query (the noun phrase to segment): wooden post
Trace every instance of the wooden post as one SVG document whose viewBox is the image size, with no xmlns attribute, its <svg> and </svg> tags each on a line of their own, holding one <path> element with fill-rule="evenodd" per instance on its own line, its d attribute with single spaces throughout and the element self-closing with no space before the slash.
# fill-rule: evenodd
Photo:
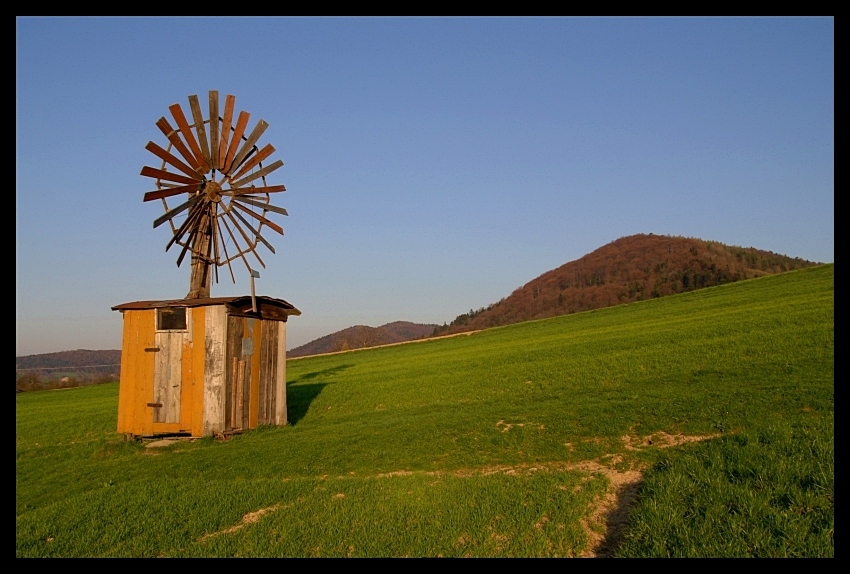
<svg viewBox="0 0 850 574">
<path fill-rule="evenodd" d="M 199 227 L 198 236 L 190 239 L 190 241 L 195 241 L 201 246 L 200 253 L 192 252 L 191 263 L 190 290 L 186 297 L 188 299 L 203 298 L 210 298 L 211 275 L 210 250 L 212 237 L 211 220 L 207 214 L 203 214 L 203 220 Z"/>
</svg>

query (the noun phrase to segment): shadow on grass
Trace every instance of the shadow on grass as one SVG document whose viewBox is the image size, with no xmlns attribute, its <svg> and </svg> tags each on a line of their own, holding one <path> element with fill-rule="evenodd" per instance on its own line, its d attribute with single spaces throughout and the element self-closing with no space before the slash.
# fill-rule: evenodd
<svg viewBox="0 0 850 574">
<path fill-rule="evenodd" d="M 317 379 L 331 377 L 354 366 L 353 364 L 345 364 L 323 370 L 307 373 L 287 384 L 287 416 L 289 424 L 296 425 L 306 414 L 312 402 L 330 382 L 309 382 Z"/>
<path fill-rule="evenodd" d="M 612 507 L 604 516 L 606 536 L 595 550 L 595 556 L 601 558 L 614 557 L 623 541 L 628 524 L 630 513 L 634 506 L 638 491 L 643 482 L 642 480 L 637 482 L 624 484 L 616 491 L 616 499 Z"/>
<path fill-rule="evenodd" d="M 331 377 L 343 371 L 356 366 L 353 364 L 344 364 L 326 369 L 305 374 L 298 378 L 288 382 L 288 385 L 294 385 L 310 381 L 322 377 Z"/>
<path fill-rule="evenodd" d="M 313 383 L 304 385 L 290 386 L 287 390 L 287 418 L 290 425 L 296 425 L 306 414 L 312 401 L 317 397 L 328 383 Z"/>
</svg>

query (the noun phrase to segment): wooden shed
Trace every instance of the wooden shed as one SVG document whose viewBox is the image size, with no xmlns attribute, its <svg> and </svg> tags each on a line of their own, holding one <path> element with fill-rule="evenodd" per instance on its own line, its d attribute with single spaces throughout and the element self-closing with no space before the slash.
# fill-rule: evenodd
<svg viewBox="0 0 850 574">
<path fill-rule="evenodd" d="M 255 428 L 259 425 L 285 425 L 287 421 L 286 390 L 286 322 L 289 315 L 300 315 L 300 311 L 282 299 L 256 296 L 256 312 L 251 296 L 131 302 L 111 307 L 123 314 L 123 334 L 118 416 L 118 432 L 136 436 L 167 434 L 183 434 L 197 437 Z"/>
</svg>

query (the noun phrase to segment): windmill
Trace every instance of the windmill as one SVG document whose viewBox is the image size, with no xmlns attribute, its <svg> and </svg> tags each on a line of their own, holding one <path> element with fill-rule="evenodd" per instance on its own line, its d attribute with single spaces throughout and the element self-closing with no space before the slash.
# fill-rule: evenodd
<svg viewBox="0 0 850 574">
<path fill-rule="evenodd" d="M 283 236 L 283 228 L 272 220 L 273 215 L 288 215 L 285 209 L 272 204 L 271 195 L 285 191 L 284 185 L 270 185 L 265 179 L 284 164 L 279 160 L 265 163 L 276 150 L 272 145 L 257 146 L 268 125 L 261 118 L 246 137 L 250 114 L 242 110 L 235 118 L 235 96 L 227 95 L 220 115 L 218 91 L 210 91 L 206 119 L 197 95 L 189 96 L 190 122 L 179 103 L 168 107 L 175 126 L 163 116 L 156 123 L 168 144 L 148 143 L 145 148 L 160 160 L 159 167 L 143 166 L 141 175 L 153 179 L 157 189 L 144 193 L 143 201 L 161 201 L 165 212 L 154 220 L 154 229 L 168 223 L 172 232 L 165 248 L 179 247 L 178 268 L 189 253 L 191 264 L 189 293 L 182 299 L 136 301 L 111 307 L 124 315 L 118 422 L 118 431 L 128 436 L 178 434 L 194 436 L 225 435 L 266 424 L 283 425 L 287 423 L 285 354 L 287 318 L 301 312 L 283 299 L 255 296 L 254 279 L 260 275 L 254 265 L 266 268 L 257 247 L 261 244 L 274 254 L 267 229 Z M 247 267 L 251 282 L 251 296 L 210 297 L 211 280 L 218 282 L 218 268 L 227 266 L 232 282 L 236 282 L 232 262 L 239 260 Z"/>
<path fill-rule="evenodd" d="M 288 215 L 286 210 L 271 203 L 271 194 L 285 191 L 284 185 L 268 185 L 266 177 L 284 164 L 281 160 L 262 165 L 276 150 L 270 143 L 258 148 L 258 142 L 269 124 L 261 118 L 246 137 L 250 114 L 241 110 L 234 122 L 235 96 L 226 95 L 222 117 L 220 116 L 218 91 L 210 91 L 206 120 L 197 95 L 188 96 L 192 120 L 191 125 L 179 102 L 168 107 L 176 127 L 163 116 L 155 123 L 167 140 L 167 148 L 150 141 L 145 147 L 161 161 L 159 168 L 144 165 L 140 175 L 154 179 L 157 189 L 144 194 L 143 202 L 161 200 L 165 212 L 153 222 L 154 229 L 168 222 L 172 232 L 165 251 L 176 245 L 181 247 L 177 260 L 179 268 L 187 253 L 191 254 L 190 289 L 186 299 L 209 297 L 211 279 L 218 281 L 218 268 L 227 265 L 231 278 L 236 283 L 231 262 L 240 258 L 252 279 L 258 275 L 247 255 L 265 269 L 265 264 L 256 249 L 261 242 L 273 254 L 276 250 L 263 234 L 266 228 L 283 236 L 283 228 L 270 219 L 271 214 Z M 170 206 L 168 200 L 181 202 Z"/>
</svg>

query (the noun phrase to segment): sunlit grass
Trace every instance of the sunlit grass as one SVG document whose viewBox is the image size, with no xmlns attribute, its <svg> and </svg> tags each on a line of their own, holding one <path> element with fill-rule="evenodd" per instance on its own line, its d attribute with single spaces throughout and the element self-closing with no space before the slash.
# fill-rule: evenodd
<svg viewBox="0 0 850 574">
<path fill-rule="evenodd" d="M 776 466 L 782 457 L 758 437 L 809 432 L 826 449 L 795 452 L 805 468 L 821 468 L 828 484 L 833 475 L 822 459 L 832 446 L 833 390 L 833 265 L 829 265 L 640 303 L 494 329 L 468 336 L 289 361 L 289 427 L 265 427 L 222 443 L 207 439 L 153 451 L 116 435 L 117 384 L 16 395 L 16 552 L 18 556 L 350 556 L 565 556 L 581 554 L 589 541 L 580 523 L 589 516 L 609 481 L 605 476 L 576 466 L 591 459 L 621 468 L 649 468 L 634 520 L 660 496 L 648 487 L 703 457 L 751 456 L 752 465 Z M 770 529 L 753 555 L 824 555 L 832 543 L 819 522 L 796 522 Z M 668 546 L 629 534 L 620 552 L 652 555 L 726 555 L 718 547 Z M 723 437 L 697 446 L 631 449 L 623 437 L 639 438 L 659 433 Z M 712 464 L 695 489 L 722 483 L 723 465 Z M 714 529 L 720 541 L 727 535 L 715 519 L 704 524 L 683 521 L 680 528 Z M 831 516 L 833 504 L 819 485 L 813 507 Z M 795 525 L 802 543 L 780 544 L 789 524 Z M 732 500 L 755 487 L 745 481 L 720 498 Z M 251 513 L 270 508 L 255 521 L 227 533 Z M 766 490 L 786 487 L 761 481 Z M 762 532 L 744 521 L 740 528 Z"/>
</svg>

